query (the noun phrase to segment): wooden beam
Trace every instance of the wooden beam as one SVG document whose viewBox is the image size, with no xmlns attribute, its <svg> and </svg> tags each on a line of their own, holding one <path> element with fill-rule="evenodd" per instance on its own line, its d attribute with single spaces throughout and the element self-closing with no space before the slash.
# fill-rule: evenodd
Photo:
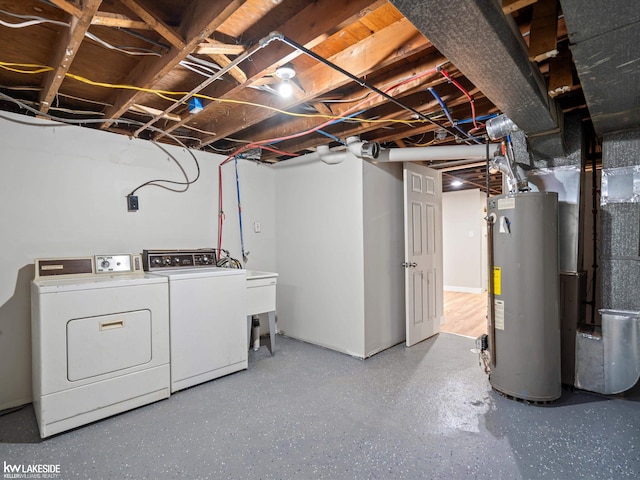
<svg viewBox="0 0 640 480">
<path fill-rule="evenodd" d="M 224 44 L 216 41 L 212 39 L 207 39 L 207 43 L 203 43 L 199 44 L 195 51 L 196 54 L 200 54 L 213 55 L 217 54 L 228 55 L 238 55 L 242 53 L 246 50 L 243 45 L 233 44 Z"/>
<path fill-rule="evenodd" d="M 137 0 L 119 0 L 122 3 L 165 39 L 172 45 L 179 49 L 185 48 L 185 43 L 179 35 L 161 19 L 151 11 L 139 4 Z"/>
<path fill-rule="evenodd" d="M 155 116 L 162 113 L 162 111 L 154 108 L 143 105 L 137 104 L 133 104 L 129 109 L 136 112 L 150 115 Z M 161 117 L 167 119 L 174 121 L 179 121 L 182 119 L 179 115 L 167 113 Z"/>
<path fill-rule="evenodd" d="M 66 0 L 50 0 L 50 2 L 67 13 L 77 18 L 81 17 L 83 11 L 75 5 L 71 3 Z"/>
<path fill-rule="evenodd" d="M 71 26 L 65 30 L 54 47 L 49 65 L 53 66 L 53 70 L 45 75 L 43 86 L 39 99 L 40 103 L 40 111 L 46 114 L 51 105 L 53 99 L 57 93 L 74 59 L 95 14 L 103 0 L 87 0 L 84 4 L 81 14 L 79 18 L 72 17 Z"/>
<path fill-rule="evenodd" d="M 151 88 L 174 69 L 203 39 L 208 37 L 247 0 L 220 0 L 213 2 L 209 0 L 194 0 L 182 20 L 180 30 L 186 32 L 184 48 L 180 48 L 174 45 L 168 53 L 158 58 L 147 58 L 140 61 L 123 83 L 144 88 Z M 113 107 L 107 109 L 105 113 L 106 118 L 118 118 L 126 112 L 136 101 L 142 93 L 138 91 L 122 90 L 116 96 L 112 103 Z M 112 122 L 105 122 L 100 128 L 105 129 L 109 127 Z M 120 0 L 128 3 L 132 0 Z"/>
<path fill-rule="evenodd" d="M 557 0 L 540 0 L 533 6 L 533 14 L 529 38 L 529 60 L 539 62 L 557 55 L 557 29 L 558 25 L 557 10 Z"/>
<path fill-rule="evenodd" d="M 313 102 L 312 105 L 318 112 L 318 113 L 329 116 L 333 116 L 334 115 L 331 109 L 324 104 L 325 103 L 317 102 Z"/>
<path fill-rule="evenodd" d="M 569 50 L 568 49 L 563 51 L 557 56 L 549 61 L 549 77 L 548 92 L 549 96 L 553 98 L 561 94 L 571 91 L 573 84 L 573 79 L 571 57 Z"/>
<path fill-rule="evenodd" d="M 230 69 L 228 73 L 241 84 L 245 83 L 247 80 L 247 75 L 237 66 Z M 210 54 L 209 57 L 220 66 L 224 68 L 232 62 L 226 55 L 220 54 Z"/>
<path fill-rule="evenodd" d="M 98 12 L 96 16 L 92 19 L 91 24 L 109 27 L 127 28 L 145 30 L 153 30 L 153 27 L 147 23 L 142 21 L 135 21 L 123 15 L 106 12 Z"/>
<path fill-rule="evenodd" d="M 503 12 L 506 14 L 510 14 L 516 12 L 521 9 L 534 3 L 538 0 L 503 0 L 502 5 L 503 3 Z"/>
</svg>

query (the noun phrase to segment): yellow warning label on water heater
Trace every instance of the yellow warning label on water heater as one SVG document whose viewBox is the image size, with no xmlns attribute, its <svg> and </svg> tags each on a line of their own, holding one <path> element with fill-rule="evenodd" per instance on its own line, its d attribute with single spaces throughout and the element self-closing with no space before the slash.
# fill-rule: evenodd
<svg viewBox="0 0 640 480">
<path fill-rule="evenodd" d="M 493 293 L 496 295 L 501 295 L 501 267 L 495 266 L 493 268 Z"/>
</svg>

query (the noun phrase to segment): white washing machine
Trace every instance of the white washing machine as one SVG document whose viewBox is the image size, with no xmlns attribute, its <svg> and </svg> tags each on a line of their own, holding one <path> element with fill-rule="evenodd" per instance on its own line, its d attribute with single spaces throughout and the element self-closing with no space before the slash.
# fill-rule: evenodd
<svg viewBox="0 0 640 480">
<path fill-rule="evenodd" d="M 93 257 L 35 260 L 36 275 L 32 285 L 32 351 L 33 401 L 39 429 L 42 438 L 165 398 L 170 396 L 168 283 L 166 278 L 148 275 L 143 272 L 140 255 L 102 255 Z"/>
<path fill-rule="evenodd" d="M 211 250 L 187 250 L 165 251 L 144 250 L 143 255 L 145 269 L 169 281 L 171 372 L 171 393 L 248 368 L 248 359 L 246 312 L 246 270 L 215 267 L 215 253 Z"/>
</svg>

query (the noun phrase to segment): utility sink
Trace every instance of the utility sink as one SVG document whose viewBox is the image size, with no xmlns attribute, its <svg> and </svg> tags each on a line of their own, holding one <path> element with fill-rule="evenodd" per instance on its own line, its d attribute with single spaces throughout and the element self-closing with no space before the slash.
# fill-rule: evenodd
<svg viewBox="0 0 640 480">
<path fill-rule="evenodd" d="M 247 282 L 247 293 L 246 297 L 247 315 L 254 315 L 269 312 L 275 312 L 276 308 L 276 288 L 278 273 L 250 270 L 246 270 Z"/>
</svg>

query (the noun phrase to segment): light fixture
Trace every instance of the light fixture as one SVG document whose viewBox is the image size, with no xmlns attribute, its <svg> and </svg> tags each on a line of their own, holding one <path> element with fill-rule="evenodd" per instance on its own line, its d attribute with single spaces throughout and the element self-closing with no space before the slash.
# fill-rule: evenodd
<svg viewBox="0 0 640 480">
<path fill-rule="evenodd" d="M 453 180 L 450 185 L 453 187 L 458 187 L 462 185 L 463 183 L 463 181 L 456 179 L 457 180 Z"/>
<path fill-rule="evenodd" d="M 296 74 L 295 70 L 291 64 L 285 64 L 285 65 L 278 67 L 275 72 L 275 75 L 283 81 L 278 85 L 277 90 L 281 96 L 286 98 L 291 96 L 293 92 L 293 87 L 290 81 Z"/>
</svg>

